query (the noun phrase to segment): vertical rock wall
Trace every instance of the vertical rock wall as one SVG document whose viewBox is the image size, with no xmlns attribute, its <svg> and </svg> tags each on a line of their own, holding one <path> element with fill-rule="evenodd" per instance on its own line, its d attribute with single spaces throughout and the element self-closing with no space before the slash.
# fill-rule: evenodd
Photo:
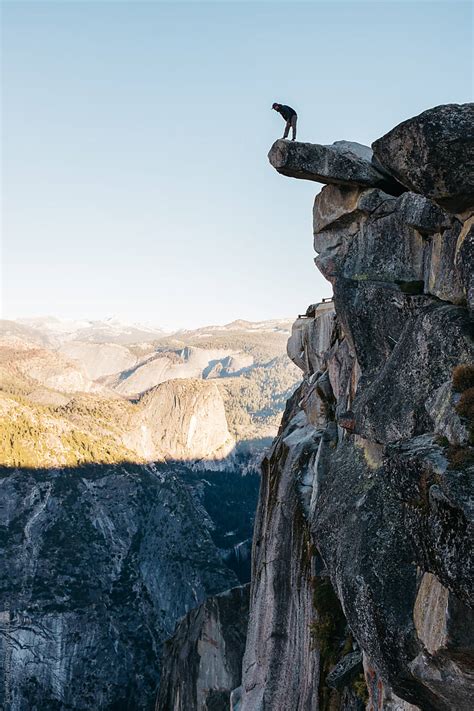
<svg viewBox="0 0 474 711">
<path fill-rule="evenodd" d="M 473 636 L 472 507 L 474 374 L 472 332 L 474 226 L 473 105 L 448 105 L 430 110 L 398 126 L 374 144 L 373 150 L 344 142 L 328 147 L 277 141 L 269 153 L 270 161 L 283 175 L 329 183 L 316 197 L 313 211 L 316 264 L 334 288 L 334 306 L 311 307 L 295 324 L 288 348 L 289 356 L 303 370 L 303 383 L 288 404 L 278 436 L 265 463 L 254 540 L 249 632 L 243 666 L 241 710 L 371 709 L 441 711 L 467 711 L 472 707 L 474 667 Z"/>
<path fill-rule="evenodd" d="M 210 536 L 211 523 L 187 486 L 171 468 L 162 472 L 154 466 L 128 465 L 92 465 L 54 470 L 0 470 L 0 534 L 2 542 L 0 560 L 0 706 L 3 711 L 50 711 L 104 709 L 123 711 L 148 711 L 154 707 L 159 678 L 161 646 L 172 633 L 177 619 L 210 595 L 238 583 L 234 574 L 225 566 Z"/>
<path fill-rule="evenodd" d="M 249 585 L 234 588 L 219 595 L 210 597 L 198 607 L 190 611 L 179 623 L 172 638 L 164 645 L 162 677 L 155 711 L 227 711 L 230 703 L 230 693 L 240 682 L 242 657 L 244 650 L 248 617 Z"/>
</svg>

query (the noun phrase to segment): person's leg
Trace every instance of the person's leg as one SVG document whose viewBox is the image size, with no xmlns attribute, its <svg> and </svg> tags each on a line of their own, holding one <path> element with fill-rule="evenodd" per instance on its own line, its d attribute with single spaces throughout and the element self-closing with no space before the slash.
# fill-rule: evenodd
<svg viewBox="0 0 474 711">
<path fill-rule="evenodd" d="M 294 115 L 291 120 L 292 132 L 292 140 L 295 140 L 296 138 L 296 131 L 297 119 L 297 115 Z"/>
<path fill-rule="evenodd" d="M 287 120 L 283 137 L 283 139 L 286 139 L 288 136 L 291 124 L 291 122 Z"/>
</svg>

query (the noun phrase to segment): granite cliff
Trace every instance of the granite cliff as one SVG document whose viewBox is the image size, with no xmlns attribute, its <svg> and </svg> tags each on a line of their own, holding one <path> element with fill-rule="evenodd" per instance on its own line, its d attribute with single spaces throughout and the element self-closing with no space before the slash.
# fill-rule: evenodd
<svg viewBox="0 0 474 711">
<path fill-rule="evenodd" d="M 239 711 L 274 711 L 286 709 L 467 711 L 472 708 L 474 663 L 472 540 L 472 510 L 474 369 L 471 315 L 473 306 L 474 194 L 473 149 L 474 104 L 435 107 L 397 126 L 370 148 L 345 142 L 324 146 L 278 140 L 269 152 L 270 163 L 283 175 L 327 184 L 316 197 L 313 212 L 316 265 L 333 286 L 334 303 L 314 305 L 294 323 L 287 354 L 303 372 L 303 382 L 287 404 L 278 436 L 264 462 L 254 538 L 249 623 L 241 687 L 235 697 Z"/>
<path fill-rule="evenodd" d="M 0 470 L 0 568 L 2 572 L 0 591 L 0 707 L 6 711 L 47 711 L 67 709 L 152 710 L 159 677 L 162 644 L 173 632 L 177 619 L 211 595 L 238 584 L 237 576 L 224 564 L 211 536 L 213 523 L 193 490 L 184 483 L 182 473 L 169 466 L 123 464 L 114 466 L 96 465 L 53 470 Z"/>
<path fill-rule="evenodd" d="M 163 667 L 156 711 L 190 711 L 194 709 L 210 711 L 226 711 L 229 707 L 231 690 L 240 682 L 242 661 L 245 645 L 248 615 L 249 593 L 249 585 L 234 588 L 218 595 L 210 597 L 198 607 L 190 611 L 179 623 L 172 638 L 165 644 L 163 656 Z"/>
</svg>

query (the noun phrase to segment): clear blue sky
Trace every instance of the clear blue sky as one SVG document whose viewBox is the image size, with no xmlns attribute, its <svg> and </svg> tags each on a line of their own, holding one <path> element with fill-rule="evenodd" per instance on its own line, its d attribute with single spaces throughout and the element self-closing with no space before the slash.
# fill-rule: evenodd
<svg viewBox="0 0 474 711">
<path fill-rule="evenodd" d="M 3 2 L 3 228 L 3 314 L 8 317 L 51 314 L 63 317 L 118 317 L 172 327 L 294 315 L 319 298 L 330 294 L 330 288 L 313 264 L 311 210 L 319 185 L 279 177 L 267 163 L 267 151 L 283 129 L 283 120 L 269 108 L 274 100 L 294 105 L 299 114 L 300 140 L 325 143 L 344 138 L 368 144 L 404 119 L 439 103 L 472 101 L 472 7 L 469 2 L 213 2 L 36 2 Z"/>
</svg>

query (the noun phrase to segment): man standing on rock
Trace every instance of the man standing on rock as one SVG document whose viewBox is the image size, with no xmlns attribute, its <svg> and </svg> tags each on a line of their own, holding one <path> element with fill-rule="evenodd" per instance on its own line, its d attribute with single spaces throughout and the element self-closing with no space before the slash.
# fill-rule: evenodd
<svg viewBox="0 0 474 711">
<path fill-rule="evenodd" d="M 296 137 L 297 114 L 295 110 L 289 106 L 277 103 L 273 103 L 272 109 L 280 113 L 286 122 L 285 133 L 284 131 L 283 139 L 287 139 L 289 132 L 291 126 L 292 129 L 292 140 L 294 141 Z"/>
</svg>

